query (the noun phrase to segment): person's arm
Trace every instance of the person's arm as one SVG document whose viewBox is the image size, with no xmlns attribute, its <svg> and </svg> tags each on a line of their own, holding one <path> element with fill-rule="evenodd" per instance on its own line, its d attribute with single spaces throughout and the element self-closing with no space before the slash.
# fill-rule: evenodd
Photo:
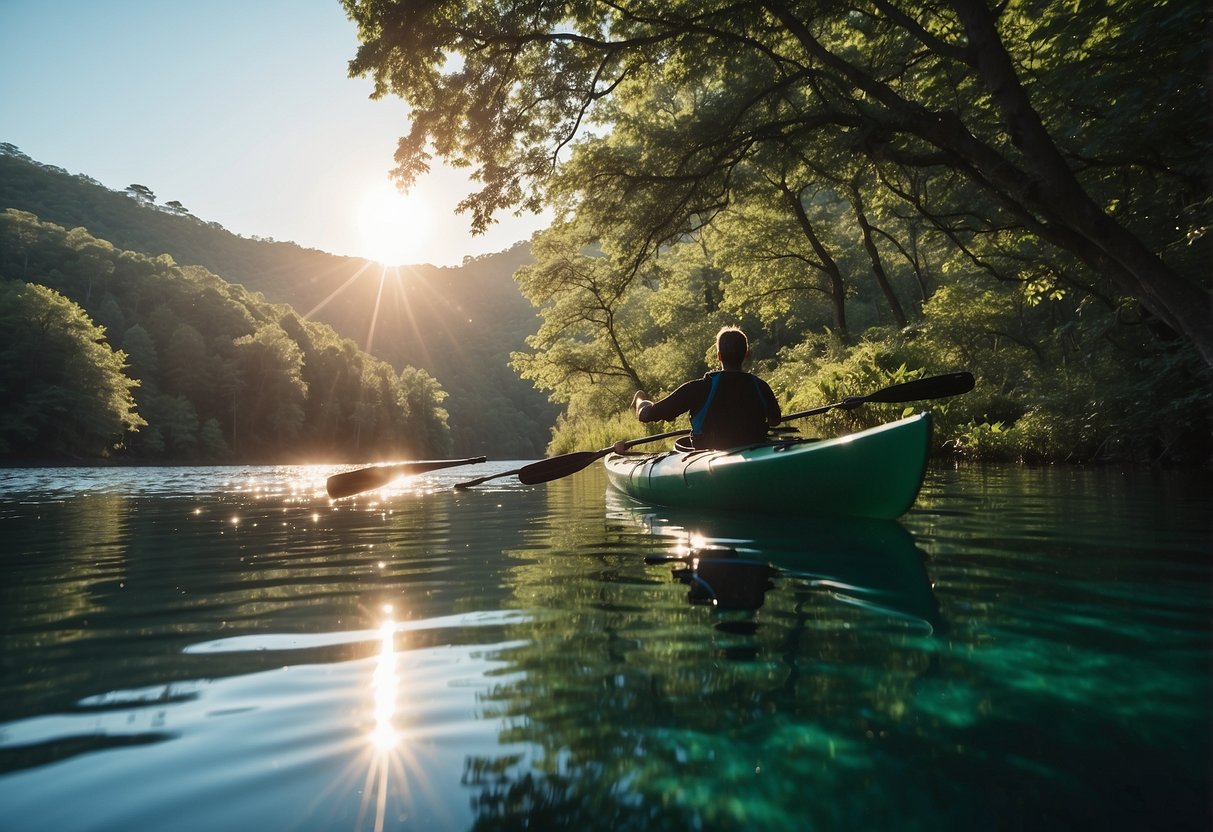
<svg viewBox="0 0 1213 832">
<path fill-rule="evenodd" d="M 651 401 L 645 391 L 638 391 L 634 395 L 632 403 L 640 422 L 671 421 L 702 403 L 702 396 L 695 396 L 704 383 L 702 380 L 693 380 L 682 385 L 668 396 L 656 402 Z"/>
</svg>

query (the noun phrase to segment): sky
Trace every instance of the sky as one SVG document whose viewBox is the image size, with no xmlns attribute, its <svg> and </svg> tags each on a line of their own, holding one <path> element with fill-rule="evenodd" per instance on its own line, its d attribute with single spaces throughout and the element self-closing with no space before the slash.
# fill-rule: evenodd
<svg viewBox="0 0 1213 832">
<path fill-rule="evenodd" d="M 469 215 L 454 213 L 455 204 L 475 188 L 462 172 L 438 166 L 405 197 L 398 197 L 388 179 L 397 139 L 408 131 L 408 107 L 399 99 L 370 100 L 371 80 L 348 78 L 347 65 L 358 47 L 356 29 L 337 0 L 0 0 L 0 142 L 11 142 L 36 161 L 88 176 L 119 192 L 135 182 L 152 189 L 159 204 L 177 200 L 195 216 L 244 236 L 268 237 L 330 252 L 404 264 L 458 265 L 464 258 L 503 250 L 547 224 L 546 217 L 502 215 L 486 235 L 472 236 Z"/>
</svg>

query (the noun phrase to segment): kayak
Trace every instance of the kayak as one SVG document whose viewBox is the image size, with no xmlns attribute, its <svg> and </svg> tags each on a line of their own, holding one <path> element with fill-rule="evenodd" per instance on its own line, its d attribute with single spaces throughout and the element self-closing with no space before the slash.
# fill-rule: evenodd
<svg viewBox="0 0 1213 832">
<path fill-rule="evenodd" d="M 608 454 L 604 460 L 610 486 L 637 500 L 658 505 L 763 513 L 896 519 L 911 507 L 923 482 L 931 434 L 931 416 L 924 412 L 890 423 L 833 439 L 783 439 L 737 449 Z"/>
</svg>

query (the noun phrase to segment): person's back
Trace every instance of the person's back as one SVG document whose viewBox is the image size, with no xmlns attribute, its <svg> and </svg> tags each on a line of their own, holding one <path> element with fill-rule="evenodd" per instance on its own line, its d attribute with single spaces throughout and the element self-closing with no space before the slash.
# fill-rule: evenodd
<svg viewBox="0 0 1213 832">
<path fill-rule="evenodd" d="M 695 448 L 732 448 L 764 441 L 767 435 L 769 418 L 768 396 L 773 400 L 773 395 L 762 381 L 750 373 L 741 371 L 722 371 L 710 375 L 715 388 L 714 396 L 709 390 L 710 401 L 698 410 L 692 410 L 692 440 Z M 701 415 L 699 425 L 694 418 Z"/>
<path fill-rule="evenodd" d="M 781 412 L 774 394 L 765 382 L 742 369 L 742 364 L 749 355 L 748 342 L 743 332 L 735 327 L 725 327 L 717 334 L 717 354 L 723 369 L 682 385 L 669 396 L 656 403 L 649 401 L 644 391 L 638 391 L 633 398 L 633 404 L 640 422 L 669 421 L 684 413 L 691 414 L 693 445 L 697 448 L 732 448 L 761 442 L 766 438 L 767 428 L 778 424 L 781 419 Z"/>
</svg>

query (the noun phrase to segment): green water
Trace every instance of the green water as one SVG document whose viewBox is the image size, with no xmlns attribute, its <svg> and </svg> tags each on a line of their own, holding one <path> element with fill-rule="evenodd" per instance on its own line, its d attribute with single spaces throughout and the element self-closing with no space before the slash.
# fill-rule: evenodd
<svg viewBox="0 0 1213 832">
<path fill-rule="evenodd" d="M 541 487 L 500 484 L 456 493 L 451 484 L 495 469 L 479 466 L 428 475 L 372 497 L 332 504 L 321 494 L 328 468 L 0 470 L 0 827 L 6 830 L 683 829 L 1209 829 L 1213 751 L 1210 480 L 1207 474 L 1000 468 L 932 471 L 917 506 L 898 523 L 858 524 L 704 516 L 639 506 L 609 494 L 597 469 Z M 692 537 L 734 549 L 740 562 L 710 563 L 692 580 L 676 562 Z"/>
</svg>

